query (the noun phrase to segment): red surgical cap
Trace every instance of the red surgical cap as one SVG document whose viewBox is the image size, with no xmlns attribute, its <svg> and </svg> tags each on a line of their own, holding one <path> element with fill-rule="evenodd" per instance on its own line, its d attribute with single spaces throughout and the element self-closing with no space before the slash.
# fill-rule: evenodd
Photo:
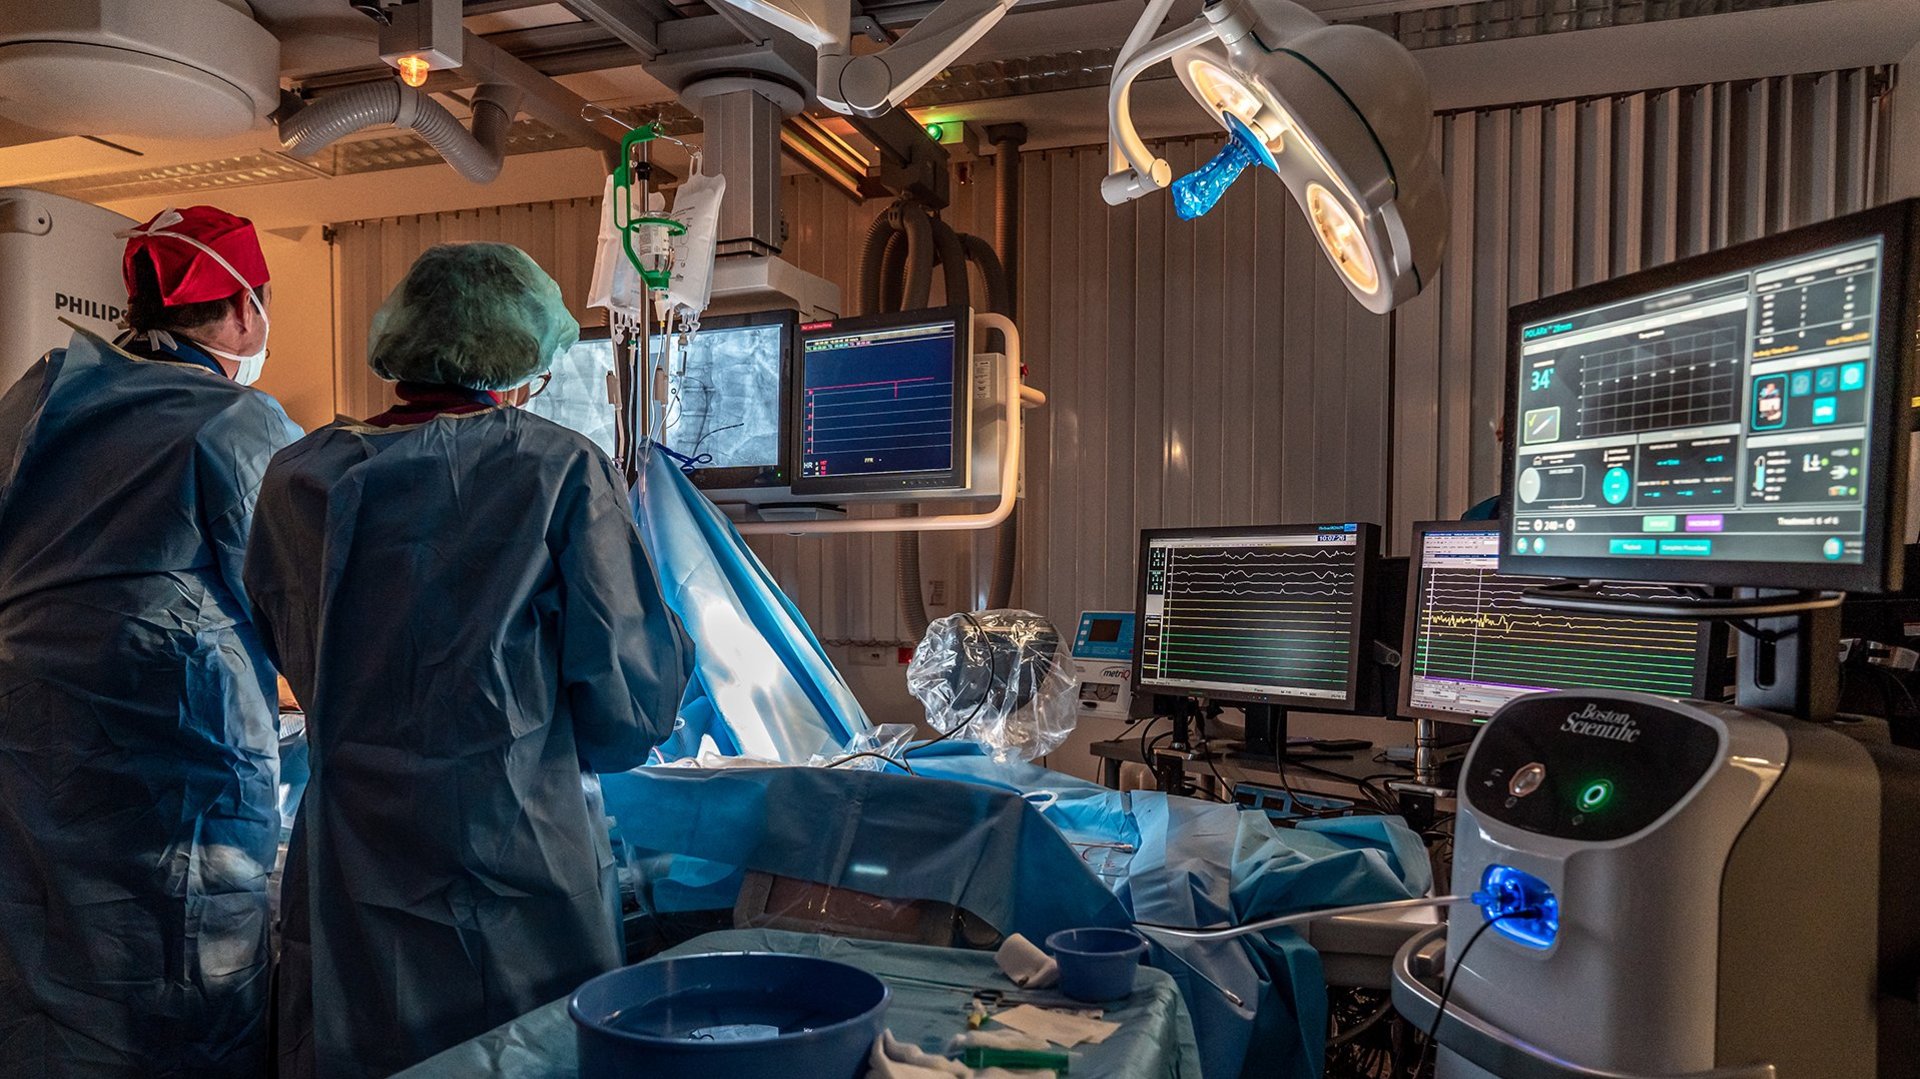
<svg viewBox="0 0 1920 1079">
<path fill-rule="evenodd" d="M 269 281 L 268 268 L 251 221 L 210 206 L 194 206 L 179 210 L 167 209 L 140 227 L 121 233 L 128 240 L 123 261 L 123 274 L 130 297 L 135 289 L 135 254 L 145 250 L 154 264 L 162 305 L 169 306 L 226 299 L 242 291 L 241 281 L 207 252 L 180 238 L 185 235 L 218 253 L 245 282 L 247 288 L 257 288 Z"/>
</svg>

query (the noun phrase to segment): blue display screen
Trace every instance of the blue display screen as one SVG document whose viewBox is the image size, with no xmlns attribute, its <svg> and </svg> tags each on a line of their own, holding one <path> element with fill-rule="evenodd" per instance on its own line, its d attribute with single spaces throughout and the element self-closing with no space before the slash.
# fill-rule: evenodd
<svg viewBox="0 0 1920 1079">
<path fill-rule="evenodd" d="M 946 473 L 955 468 L 955 325 L 951 320 L 932 323 L 836 334 L 830 327 L 807 334 L 803 343 L 803 426 L 800 476 L 810 478 L 907 473 Z"/>
</svg>

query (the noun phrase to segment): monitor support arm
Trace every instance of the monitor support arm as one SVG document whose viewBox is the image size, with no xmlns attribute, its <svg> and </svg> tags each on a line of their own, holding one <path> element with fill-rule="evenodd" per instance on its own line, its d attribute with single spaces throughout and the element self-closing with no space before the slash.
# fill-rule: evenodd
<svg viewBox="0 0 1920 1079">
<path fill-rule="evenodd" d="M 1016 0 L 945 0 L 898 41 L 879 52 L 854 57 L 851 50 L 851 0 L 716 0 L 763 20 L 815 47 L 818 58 L 815 93 L 822 104 L 843 114 L 875 118 L 899 106 L 995 26 Z"/>
</svg>

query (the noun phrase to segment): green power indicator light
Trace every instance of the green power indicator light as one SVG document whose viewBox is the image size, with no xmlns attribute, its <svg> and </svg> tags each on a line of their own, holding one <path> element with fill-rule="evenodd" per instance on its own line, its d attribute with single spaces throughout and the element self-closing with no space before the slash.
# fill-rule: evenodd
<svg viewBox="0 0 1920 1079">
<path fill-rule="evenodd" d="M 944 133 L 942 125 L 938 123 L 928 123 L 924 125 L 925 131 L 929 138 L 936 142 L 940 141 Z"/>
<path fill-rule="evenodd" d="M 1595 811 L 1605 806 L 1613 794 L 1613 786 L 1610 781 L 1602 779 L 1588 784 L 1579 795 L 1579 805 L 1582 811 Z"/>
</svg>

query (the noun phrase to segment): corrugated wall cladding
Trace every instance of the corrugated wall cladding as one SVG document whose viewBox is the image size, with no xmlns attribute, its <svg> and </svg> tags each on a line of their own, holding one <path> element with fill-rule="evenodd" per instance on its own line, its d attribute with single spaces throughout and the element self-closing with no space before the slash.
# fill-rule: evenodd
<svg viewBox="0 0 1920 1079">
<path fill-rule="evenodd" d="M 1138 530 L 1150 527 L 1359 519 L 1383 523 L 1391 551 L 1402 553 L 1413 521 L 1454 515 L 1498 486 L 1498 460 L 1490 425 L 1501 409 L 1508 305 L 1876 203 L 1885 189 L 1887 71 L 1862 70 L 1446 115 L 1434 123 L 1455 216 L 1441 281 L 1393 316 L 1371 316 L 1347 297 L 1284 189 L 1269 177 L 1238 183 L 1210 216 L 1180 223 L 1160 196 L 1109 209 L 1097 195 L 1105 149 L 1083 148 L 1022 154 L 1020 316 L 1030 381 L 1050 394 L 1050 405 L 1031 414 L 1016 602 L 1070 625 L 1079 610 L 1131 606 Z M 590 268 L 596 217 L 590 201 L 342 226 L 339 253 L 342 402 L 379 398 L 360 365 L 366 320 L 418 249 L 441 238 L 501 238 L 527 246 L 577 303 Z M 892 642 L 901 638 L 890 537 L 757 541 L 764 558 L 825 639 Z M 786 180 L 787 259 L 840 285 L 851 306 L 861 237 L 885 203 L 856 204 L 811 176 Z M 928 536 L 924 575 L 944 583 L 947 608 L 975 606 L 986 587 L 988 537 Z M 963 231 L 992 236 L 992 161 L 959 166 L 947 219 Z M 1218 139 L 1190 139 L 1161 147 L 1177 176 L 1216 152 Z"/>
</svg>

